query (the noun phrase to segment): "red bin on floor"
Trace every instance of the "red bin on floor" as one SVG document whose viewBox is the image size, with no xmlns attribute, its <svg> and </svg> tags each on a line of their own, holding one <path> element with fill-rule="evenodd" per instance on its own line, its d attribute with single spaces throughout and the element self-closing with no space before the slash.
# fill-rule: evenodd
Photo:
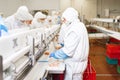
<svg viewBox="0 0 120 80">
<path fill-rule="evenodd" d="M 118 60 L 118 66 L 120 66 L 120 57 Z"/>
<path fill-rule="evenodd" d="M 118 40 L 114 38 L 110 37 L 109 41 L 115 43 L 120 43 L 120 40 Z"/>
<path fill-rule="evenodd" d="M 107 47 L 106 54 L 109 58 L 113 59 L 117 59 L 120 58 L 120 45 L 116 44 L 107 44 L 106 47 Z"/>
<path fill-rule="evenodd" d="M 83 75 L 83 80 L 96 80 L 96 72 L 93 66 L 91 66 L 90 60 L 88 60 L 88 64 L 86 69 Z"/>
</svg>

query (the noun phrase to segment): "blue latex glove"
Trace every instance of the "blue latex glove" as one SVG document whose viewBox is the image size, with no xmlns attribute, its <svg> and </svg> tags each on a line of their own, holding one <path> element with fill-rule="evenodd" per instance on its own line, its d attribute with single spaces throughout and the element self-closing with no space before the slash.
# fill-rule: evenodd
<svg viewBox="0 0 120 80">
<path fill-rule="evenodd" d="M 55 52 L 52 52 L 49 57 L 54 57 L 55 56 Z"/>
<path fill-rule="evenodd" d="M 4 24 L 2 17 L 0 15 L 0 30 L 5 30 L 3 31 L 8 32 L 8 30 L 6 26 Z"/>
<path fill-rule="evenodd" d="M 2 29 L 4 32 L 8 32 L 8 30 L 6 26 L 5 26 L 1 16 L 0 17 L 0 37 L 2 34 Z"/>
<path fill-rule="evenodd" d="M 3 32 L 1 31 L 8 32 L 8 30 L 5 26 L 0 24 L 0 38 L 3 34 Z"/>
<path fill-rule="evenodd" d="M 0 24 L 0 30 L 5 30 L 3 31 L 8 32 L 8 30 L 5 25 Z"/>
<path fill-rule="evenodd" d="M 55 51 L 57 52 L 52 52 L 49 57 L 52 57 L 56 59 L 65 59 L 69 57 L 66 55 L 67 54 L 63 52 L 61 48 L 60 50 Z"/>
<path fill-rule="evenodd" d="M 59 44 L 63 47 L 64 47 L 64 44 L 62 43 Z"/>
</svg>

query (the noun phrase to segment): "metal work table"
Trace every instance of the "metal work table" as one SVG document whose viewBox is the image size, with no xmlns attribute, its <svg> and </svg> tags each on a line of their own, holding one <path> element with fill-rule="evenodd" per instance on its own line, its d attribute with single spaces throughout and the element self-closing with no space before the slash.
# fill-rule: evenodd
<svg viewBox="0 0 120 80">
<path fill-rule="evenodd" d="M 60 64 L 56 67 L 57 66 L 53 67 L 51 67 L 48 65 L 52 62 L 56 61 L 56 59 L 49 60 L 49 55 L 47 55 L 43 54 L 38 60 L 32 69 L 29 73 L 24 79 L 25 80 L 39 80 L 43 78 L 44 76 L 45 74 L 46 76 L 46 73 L 56 74 L 60 74 L 64 72 L 65 68 L 65 63 L 64 65 L 63 61 L 60 61 Z M 49 52 L 51 52 L 56 49 L 52 48 L 54 47 L 54 45 L 52 42 L 49 47 Z"/>
</svg>

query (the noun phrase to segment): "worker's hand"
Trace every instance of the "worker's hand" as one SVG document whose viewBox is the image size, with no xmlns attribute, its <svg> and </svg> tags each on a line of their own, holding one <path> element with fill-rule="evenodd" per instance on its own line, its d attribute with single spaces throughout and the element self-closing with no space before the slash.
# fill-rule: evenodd
<svg viewBox="0 0 120 80">
<path fill-rule="evenodd" d="M 51 57 L 55 58 L 56 59 L 65 59 L 69 57 L 69 56 L 66 55 L 66 53 L 64 53 L 62 49 L 60 49 L 56 51 L 51 53 L 50 56 Z"/>
<path fill-rule="evenodd" d="M 44 53 L 45 55 L 49 55 L 50 53 L 47 49 Z"/>
<path fill-rule="evenodd" d="M 6 26 L 1 24 L 0 25 L 0 30 L 5 30 L 3 31 L 8 32 L 8 30 Z"/>
<path fill-rule="evenodd" d="M 50 57 L 55 57 L 55 53 L 53 52 L 52 52 L 49 57 L 52 58 Z"/>
<path fill-rule="evenodd" d="M 58 45 L 54 47 L 56 48 L 54 49 L 59 50 L 62 46 L 61 45 Z"/>
<path fill-rule="evenodd" d="M 63 47 L 64 47 L 64 44 L 62 43 L 59 44 Z"/>
</svg>

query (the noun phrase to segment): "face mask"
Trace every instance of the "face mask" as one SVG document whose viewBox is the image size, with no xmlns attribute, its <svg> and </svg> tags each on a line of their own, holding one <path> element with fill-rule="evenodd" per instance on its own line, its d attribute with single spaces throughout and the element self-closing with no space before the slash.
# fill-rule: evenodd
<svg viewBox="0 0 120 80">
<path fill-rule="evenodd" d="M 24 25 L 24 23 L 22 21 L 18 20 L 16 22 L 18 26 Z"/>
</svg>

